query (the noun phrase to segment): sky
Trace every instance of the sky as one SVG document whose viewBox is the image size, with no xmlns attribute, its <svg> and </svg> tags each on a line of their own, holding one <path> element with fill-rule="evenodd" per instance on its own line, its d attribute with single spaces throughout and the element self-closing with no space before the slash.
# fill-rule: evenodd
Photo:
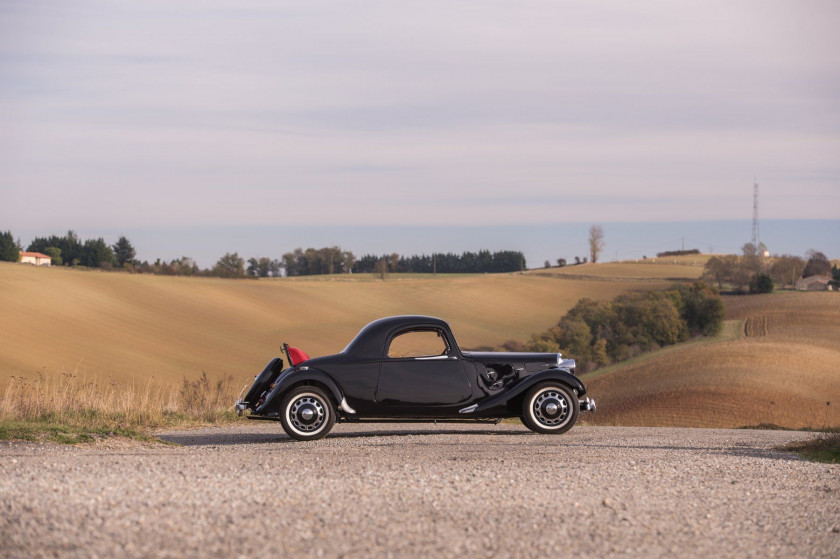
<svg viewBox="0 0 840 559">
<path fill-rule="evenodd" d="M 763 220 L 817 220 L 831 233 L 840 219 L 840 5 L 835 1 L 565 1 L 561 0 L 401 1 L 76 1 L 0 0 L 0 227 L 23 239 L 75 230 L 94 236 L 135 235 L 141 258 L 221 253 L 220 239 L 238 238 L 231 251 L 276 246 L 277 256 L 300 245 L 359 243 L 344 247 L 359 254 L 379 249 L 385 236 L 397 252 L 422 231 L 450 231 L 418 250 L 459 250 L 466 239 L 484 240 L 482 231 L 573 227 L 585 229 L 591 224 L 663 224 L 658 237 L 633 242 L 653 247 L 679 223 L 714 223 L 746 220 L 746 233 L 731 246 L 748 242 L 754 180 L 760 184 L 760 215 Z M 301 242 L 259 245 L 260 230 Z M 470 246 L 472 250 L 528 247 Z"/>
</svg>

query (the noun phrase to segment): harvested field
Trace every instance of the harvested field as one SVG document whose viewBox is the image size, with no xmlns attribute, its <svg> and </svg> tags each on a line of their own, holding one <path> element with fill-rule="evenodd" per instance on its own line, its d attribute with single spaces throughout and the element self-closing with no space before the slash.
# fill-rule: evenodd
<svg viewBox="0 0 840 559">
<path fill-rule="evenodd" d="M 752 318 L 759 332 L 763 332 L 774 341 L 786 343 L 803 343 L 834 349 L 840 349 L 840 294 L 829 292 L 815 292 L 809 293 L 785 291 L 763 295 L 733 296 L 725 298 L 729 318 L 747 320 Z"/>
<path fill-rule="evenodd" d="M 730 297 L 726 299 L 729 319 L 743 324 L 744 337 L 688 344 L 655 352 L 624 366 L 615 367 L 607 373 L 594 372 L 586 383 L 599 405 L 598 414 L 587 419 L 597 424 L 614 425 L 732 427 L 765 423 L 792 428 L 840 426 L 840 295 L 829 293 L 779 293 L 759 296 Z"/>
</svg>

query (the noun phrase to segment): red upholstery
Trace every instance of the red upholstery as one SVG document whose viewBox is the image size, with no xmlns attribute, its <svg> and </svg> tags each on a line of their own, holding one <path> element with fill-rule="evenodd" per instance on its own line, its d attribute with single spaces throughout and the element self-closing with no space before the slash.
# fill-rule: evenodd
<svg viewBox="0 0 840 559">
<path fill-rule="evenodd" d="M 311 358 L 302 350 L 298 348 L 292 347 L 288 347 L 288 351 L 289 357 L 291 361 L 291 365 L 294 366 L 306 361 Z"/>
</svg>

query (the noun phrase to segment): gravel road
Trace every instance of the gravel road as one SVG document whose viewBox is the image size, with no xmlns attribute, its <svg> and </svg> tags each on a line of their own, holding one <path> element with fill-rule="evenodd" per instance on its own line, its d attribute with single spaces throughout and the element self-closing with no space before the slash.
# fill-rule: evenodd
<svg viewBox="0 0 840 559">
<path fill-rule="evenodd" d="M 161 437 L 184 446 L 140 445 L 113 442 L 75 447 L 48 444 L 0 443 L 0 557 L 293 557 L 570 557 L 579 553 L 601 556 L 706 557 L 840 557 L 840 466 L 812 463 L 772 448 L 810 435 L 797 432 L 652 428 L 577 427 L 563 436 L 539 436 L 518 425 L 337 425 L 330 437 L 318 442 L 292 442 L 275 423 L 255 422 L 234 427 L 167 433 Z"/>
</svg>

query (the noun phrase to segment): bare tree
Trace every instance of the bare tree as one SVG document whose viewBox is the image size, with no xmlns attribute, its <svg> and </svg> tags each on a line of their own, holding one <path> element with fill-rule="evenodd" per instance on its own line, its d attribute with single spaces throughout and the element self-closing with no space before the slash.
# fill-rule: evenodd
<svg viewBox="0 0 840 559">
<path fill-rule="evenodd" d="M 597 262 L 605 244 L 603 230 L 601 226 L 597 224 L 590 226 L 589 235 L 589 245 L 591 261 L 593 263 Z"/>
<path fill-rule="evenodd" d="M 374 269 L 373 273 L 374 277 L 378 277 L 383 280 L 386 280 L 388 275 L 389 270 L 388 261 L 386 258 L 382 258 L 374 263 Z"/>
</svg>

